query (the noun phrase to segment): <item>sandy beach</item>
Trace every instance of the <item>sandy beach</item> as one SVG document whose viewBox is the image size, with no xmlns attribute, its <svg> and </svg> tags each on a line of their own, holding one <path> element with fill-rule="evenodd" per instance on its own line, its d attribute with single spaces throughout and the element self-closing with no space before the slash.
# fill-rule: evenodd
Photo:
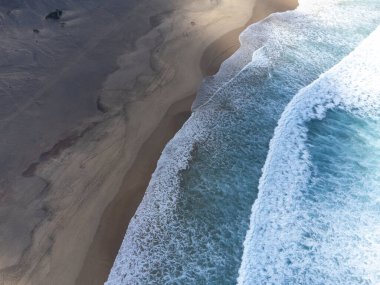
<svg viewBox="0 0 380 285">
<path fill-rule="evenodd" d="M 0 67 L 0 91 L 13 97 L 9 104 L 15 112 L 1 113 L 1 127 L 3 138 L 1 143 L 0 210 L 0 284 L 104 284 L 128 225 L 143 196 L 161 151 L 190 115 L 191 106 L 203 77 L 215 74 L 221 63 L 239 47 L 238 35 L 247 25 L 259 20 L 273 12 L 294 8 L 297 1 L 265 0 L 183 1 L 128 2 L 115 0 L 103 5 L 79 6 L 70 2 L 59 26 L 54 23 L 39 27 L 39 33 L 33 32 L 29 22 L 38 23 L 38 19 L 18 23 L 13 30 L 4 31 L 9 37 L 3 37 L 3 46 L 24 33 L 29 33 L 27 39 L 31 39 L 33 46 L 18 42 L 27 51 L 36 48 L 46 51 L 47 56 L 15 55 L 13 60 L 24 60 L 25 64 L 12 67 L 11 56 Z M 2 11 L 1 20 L 7 22 L 7 17 L 25 15 L 22 8 L 13 7 L 8 11 Z M 27 91 L 33 94 L 32 99 L 24 95 Z M 44 7 L 33 7 L 39 11 Z"/>
</svg>

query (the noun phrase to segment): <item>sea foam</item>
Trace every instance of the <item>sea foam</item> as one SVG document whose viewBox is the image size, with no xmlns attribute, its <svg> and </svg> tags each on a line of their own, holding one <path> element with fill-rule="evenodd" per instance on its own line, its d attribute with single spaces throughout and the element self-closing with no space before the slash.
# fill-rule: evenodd
<svg viewBox="0 0 380 285">
<path fill-rule="evenodd" d="M 380 161 L 380 85 L 378 81 L 380 77 L 380 28 L 378 28 L 352 53 L 313 83 L 299 92 L 288 105 L 280 119 L 274 135 L 260 181 L 258 198 L 253 206 L 250 227 L 244 243 L 244 252 L 237 284 L 380 284 L 380 191 L 379 165 Z"/>
<path fill-rule="evenodd" d="M 325 0 L 328 9 L 319 9 L 316 2 L 301 1 L 300 7 L 294 11 L 274 14 L 263 21 L 248 28 L 241 36 L 242 48 L 224 64 L 218 74 L 205 82 L 200 93 L 200 98 L 190 118 L 165 148 L 150 182 L 145 196 L 130 225 L 108 280 L 107 284 L 231 284 L 236 281 L 243 251 L 243 243 L 249 224 L 250 210 L 256 197 L 258 183 L 268 150 L 268 145 L 279 118 L 285 107 L 297 92 L 339 61 L 373 30 L 380 21 L 378 2 L 370 1 L 366 5 L 352 1 Z M 329 17 L 332 21 L 321 21 Z M 367 18 L 360 18 L 364 12 Z M 308 2 L 310 7 L 303 7 Z"/>
</svg>

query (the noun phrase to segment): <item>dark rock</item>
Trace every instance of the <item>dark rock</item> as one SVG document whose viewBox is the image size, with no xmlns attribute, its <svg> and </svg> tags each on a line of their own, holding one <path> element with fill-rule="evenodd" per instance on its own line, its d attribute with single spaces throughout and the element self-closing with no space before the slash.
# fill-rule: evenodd
<svg viewBox="0 0 380 285">
<path fill-rule="evenodd" d="M 58 20 L 60 19 L 63 13 L 62 10 L 56 9 L 56 11 L 49 13 L 45 18 L 45 19 Z"/>
<path fill-rule="evenodd" d="M 33 32 L 37 34 L 40 32 L 38 29 L 33 29 Z"/>
</svg>

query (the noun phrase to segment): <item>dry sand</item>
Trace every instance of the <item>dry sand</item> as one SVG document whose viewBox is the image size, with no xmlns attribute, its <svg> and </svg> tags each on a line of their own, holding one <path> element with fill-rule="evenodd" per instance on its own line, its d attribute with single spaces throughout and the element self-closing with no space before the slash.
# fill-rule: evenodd
<svg viewBox="0 0 380 285">
<path fill-rule="evenodd" d="M 75 37 L 79 52 L 70 47 L 61 48 L 63 53 L 54 59 L 62 68 L 54 68 L 49 57 L 39 65 L 47 68 L 36 71 L 32 61 L 26 77 L 36 76 L 29 85 L 22 85 L 18 76 L 15 82 L 20 83 L 19 94 L 28 90 L 35 95 L 33 101 L 22 99 L 14 115 L 5 114 L 1 119 L 8 124 L 1 131 L 17 146 L 1 145 L 7 162 L 1 164 L 5 174 L 1 177 L 2 186 L 0 194 L 0 284 L 81 284 L 102 284 L 106 279 L 129 222 L 141 200 L 162 149 L 190 114 L 190 107 L 203 76 L 215 73 L 221 63 L 239 47 L 238 35 L 246 25 L 262 18 L 274 11 L 286 10 L 295 6 L 295 1 L 258 0 L 256 4 L 252 0 L 198 1 L 144 1 L 134 2 L 132 9 L 114 0 L 102 6 L 90 7 L 78 25 L 75 8 L 68 14 L 66 31 L 58 30 L 60 43 Z M 112 17 L 103 17 L 93 29 L 81 30 L 77 27 L 99 18 L 103 11 L 109 11 Z M 0 79 L 8 83 L 10 75 L 3 73 Z M 81 40 L 84 32 L 88 33 L 89 41 Z M 45 38 L 47 47 L 51 42 L 51 38 Z M 14 72 L 22 73 L 24 65 Z"/>
</svg>

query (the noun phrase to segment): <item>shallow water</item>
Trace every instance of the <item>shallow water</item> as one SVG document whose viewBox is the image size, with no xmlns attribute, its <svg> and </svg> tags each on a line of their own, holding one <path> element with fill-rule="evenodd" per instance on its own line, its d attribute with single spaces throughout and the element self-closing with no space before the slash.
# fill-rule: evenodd
<svg viewBox="0 0 380 285">
<path fill-rule="evenodd" d="M 380 1 L 348 1 L 324 0 L 317 3 L 313 1 L 301 1 L 299 8 L 295 11 L 275 14 L 263 21 L 250 27 L 241 35 L 242 47 L 233 57 L 224 64 L 219 74 L 204 83 L 192 116 L 163 152 L 144 199 L 131 223 L 107 284 L 235 284 L 237 279 L 243 253 L 243 244 L 248 228 L 252 205 L 256 198 L 259 181 L 269 148 L 269 143 L 281 114 L 288 103 L 298 91 L 341 60 L 375 29 L 380 22 Z M 258 284 L 269 284 L 261 280 Z M 251 281 L 246 284 L 257 284 Z"/>
</svg>

